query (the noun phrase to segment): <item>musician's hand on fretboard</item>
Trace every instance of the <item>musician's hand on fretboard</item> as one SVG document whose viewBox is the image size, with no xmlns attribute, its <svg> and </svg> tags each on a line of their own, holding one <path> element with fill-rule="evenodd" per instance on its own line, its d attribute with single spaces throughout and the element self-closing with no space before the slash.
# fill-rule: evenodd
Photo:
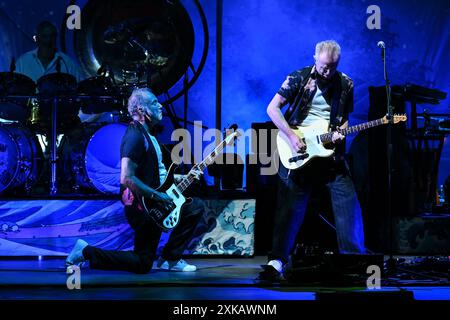
<svg viewBox="0 0 450 320">
<path fill-rule="evenodd" d="M 338 131 L 334 131 L 332 137 L 332 142 L 335 143 L 344 139 L 346 137 L 343 135 Z"/>
<path fill-rule="evenodd" d="M 191 171 L 190 170 L 190 174 L 197 180 L 200 180 L 201 177 L 203 173 L 204 172 L 199 169 L 195 167 L 193 167 Z"/>
</svg>

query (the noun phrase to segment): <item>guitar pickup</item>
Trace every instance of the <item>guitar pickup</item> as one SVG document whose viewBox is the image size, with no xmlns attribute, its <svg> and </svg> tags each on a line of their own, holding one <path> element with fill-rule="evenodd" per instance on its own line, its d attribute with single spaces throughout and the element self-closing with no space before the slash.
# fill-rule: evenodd
<svg viewBox="0 0 450 320">
<path fill-rule="evenodd" d="M 306 153 L 290 158 L 289 161 L 290 163 L 295 162 L 301 160 L 303 160 L 309 157 L 309 154 L 307 153 Z"/>
<path fill-rule="evenodd" d="M 181 197 L 180 196 L 176 189 L 174 188 L 172 191 L 174 195 L 177 199 Z"/>
</svg>

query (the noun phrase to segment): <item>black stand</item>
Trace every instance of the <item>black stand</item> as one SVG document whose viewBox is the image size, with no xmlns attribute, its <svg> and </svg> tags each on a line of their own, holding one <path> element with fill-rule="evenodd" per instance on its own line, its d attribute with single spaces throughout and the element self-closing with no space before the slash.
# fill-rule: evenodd
<svg viewBox="0 0 450 320">
<path fill-rule="evenodd" d="M 57 138 L 57 118 L 58 98 L 56 95 L 53 99 L 52 104 L 51 123 L 51 127 L 50 150 L 50 171 L 51 175 L 50 188 L 50 195 L 56 195 L 58 191 L 57 182 L 57 148 L 56 144 Z"/>
<path fill-rule="evenodd" d="M 386 48 L 383 42 L 382 49 L 382 56 L 384 75 L 386 89 L 387 101 L 387 117 L 388 121 L 387 128 L 387 165 L 388 171 L 387 208 L 388 212 L 389 234 L 389 258 L 386 263 L 387 269 L 390 270 L 395 268 L 396 262 L 393 256 L 393 239 L 392 204 L 392 167 L 391 169 L 393 147 L 392 144 L 392 139 L 391 132 L 392 134 L 393 112 L 393 107 L 391 103 L 391 89 L 387 71 L 386 66 Z"/>
</svg>

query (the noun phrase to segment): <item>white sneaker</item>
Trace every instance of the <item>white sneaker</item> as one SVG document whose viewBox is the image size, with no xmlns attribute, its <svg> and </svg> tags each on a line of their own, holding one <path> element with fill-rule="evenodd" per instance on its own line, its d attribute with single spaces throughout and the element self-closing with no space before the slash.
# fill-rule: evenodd
<svg viewBox="0 0 450 320">
<path fill-rule="evenodd" d="M 196 267 L 197 266 L 188 264 L 185 260 L 181 259 L 177 261 L 163 260 L 165 259 L 159 258 L 157 262 L 157 268 L 161 270 L 174 271 L 187 272 L 191 272 L 196 271 Z"/>
<path fill-rule="evenodd" d="M 78 239 L 69 255 L 68 256 L 66 260 L 66 266 L 75 265 L 82 265 L 86 260 L 83 255 L 82 252 L 85 247 L 89 244 L 83 240 L 79 239 Z"/>
<path fill-rule="evenodd" d="M 283 265 L 281 261 L 279 260 L 272 260 L 268 262 L 267 265 L 269 265 L 275 268 L 278 272 L 282 273 L 283 271 Z"/>
</svg>

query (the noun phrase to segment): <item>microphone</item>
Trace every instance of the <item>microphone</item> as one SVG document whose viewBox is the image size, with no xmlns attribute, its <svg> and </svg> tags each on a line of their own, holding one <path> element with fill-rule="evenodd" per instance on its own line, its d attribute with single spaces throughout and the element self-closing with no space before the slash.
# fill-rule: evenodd
<svg viewBox="0 0 450 320">
<path fill-rule="evenodd" d="M 378 47 L 382 49 L 381 52 L 381 57 L 384 62 L 385 56 L 385 49 L 386 51 L 385 43 L 383 41 L 379 41 L 377 44 Z"/>
<path fill-rule="evenodd" d="M 10 65 L 10 72 L 13 73 L 15 72 L 16 68 L 15 57 L 12 57 Z"/>
</svg>

